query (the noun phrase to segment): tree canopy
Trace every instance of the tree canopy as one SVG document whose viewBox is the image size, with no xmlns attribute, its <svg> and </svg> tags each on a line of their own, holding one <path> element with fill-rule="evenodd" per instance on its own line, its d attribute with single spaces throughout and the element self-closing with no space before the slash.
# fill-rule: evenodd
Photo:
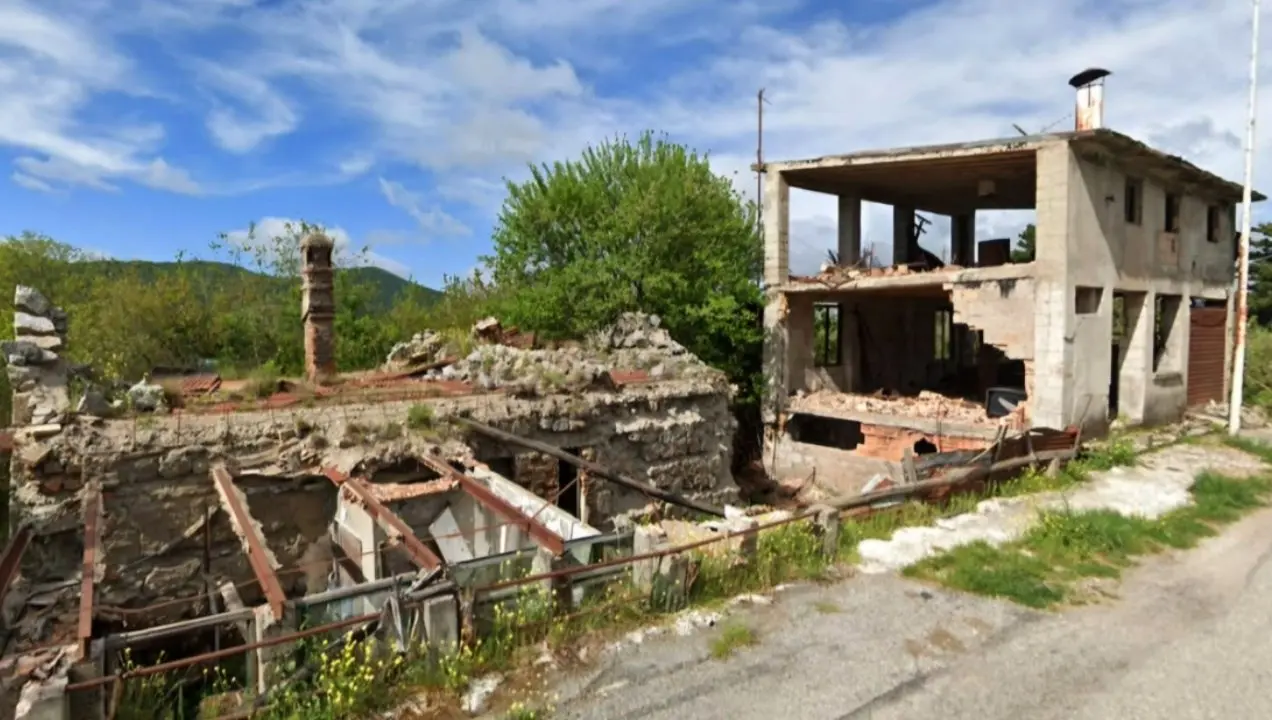
<svg viewBox="0 0 1272 720">
<path fill-rule="evenodd" d="M 553 337 L 580 337 L 611 323 L 624 311 L 642 311 L 660 316 L 671 335 L 706 361 L 748 385 L 758 369 L 761 247 L 757 231 L 755 208 L 740 197 L 729 180 L 713 173 L 706 157 L 647 132 L 633 143 L 621 137 L 587 149 L 579 159 L 531 168 L 531 177 L 522 183 L 511 183 L 493 234 L 494 254 L 483 259 L 500 294 L 492 302 L 502 320 Z"/>
<path fill-rule="evenodd" d="M 1036 248 L 1035 244 L 1036 228 L 1034 224 L 1030 223 L 1017 235 L 1017 242 L 1011 251 L 1010 258 L 1013 263 L 1021 263 L 1034 262 L 1036 255 Z"/>
</svg>

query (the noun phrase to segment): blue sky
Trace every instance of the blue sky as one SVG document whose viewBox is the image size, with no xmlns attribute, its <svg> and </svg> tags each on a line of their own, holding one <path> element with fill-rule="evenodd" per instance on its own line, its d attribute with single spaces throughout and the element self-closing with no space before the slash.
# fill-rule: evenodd
<svg viewBox="0 0 1272 720">
<path fill-rule="evenodd" d="M 766 152 L 774 159 L 1012 135 L 1012 123 L 1031 129 L 1071 125 L 1069 75 L 1089 65 L 1109 67 L 1107 124 L 1239 180 L 1248 64 L 1249 3 L 1217 0 L 1048 0 L 1026 6 L 1011 0 L 303 0 L 0 0 L 0 164 L 0 235 L 33 230 L 93 251 L 121 258 L 170 259 L 180 251 L 205 256 L 220 232 L 237 239 L 251 222 L 267 235 L 293 219 L 321 223 L 352 249 L 370 244 L 369 261 L 437 287 L 443 274 L 467 273 L 486 250 L 506 178 L 523 178 L 527 163 L 563 159 L 608 136 L 654 128 L 712 154 L 714 167 L 752 193 L 756 90 L 767 87 Z M 834 199 L 797 192 L 793 195 L 792 262 L 795 271 L 812 271 L 834 239 Z M 982 213 L 981 233 L 1014 234 L 1027 215 Z M 866 240 L 889 237 L 886 213 L 871 208 L 865 219 Z M 1262 123 L 1256 181 L 1267 176 L 1272 122 Z M 1272 88 L 1263 87 L 1261 107 L 1272 105 Z"/>
</svg>

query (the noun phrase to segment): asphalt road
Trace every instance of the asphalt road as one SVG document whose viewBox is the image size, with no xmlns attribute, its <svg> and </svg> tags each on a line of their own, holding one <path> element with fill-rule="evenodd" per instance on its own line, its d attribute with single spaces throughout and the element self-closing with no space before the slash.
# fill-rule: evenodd
<svg viewBox="0 0 1272 720">
<path fill-rule="evenodd" d="M 720 628 L 707 628 L 682 638 L 671 632 L 613 652 L 595 668 L 557 684 L 556 717 L 592 720 L 899 720 L 946 719 L 1007 720 L 1252 719 L 1272 716 L 1272 511 L 1262 511 L 1194 550 L 1150 558 L 1127 576 L 1107 602 L 1057 613 L 1032 612 L 1007 603 L 931 589 L 893 576 L 861 576 L 823 587 L 796 587 L 777 594 L 772 604 L 735 610 L 732 619 L 755 629 L 759 643 L 723 661 L 711 658 L 710 645 Z"/>
</svg>

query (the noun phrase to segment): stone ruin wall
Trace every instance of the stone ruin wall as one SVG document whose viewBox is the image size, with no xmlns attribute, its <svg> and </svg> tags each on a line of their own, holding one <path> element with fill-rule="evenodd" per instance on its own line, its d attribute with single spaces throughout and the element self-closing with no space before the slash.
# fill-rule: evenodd
<svg viewBox="0 0 1272 720">
<path fill-rule="evenodd" d="M 83 500 L 91 483 L 101 487 L 103 498 L 102 555 L 105 575 L 99 586 L 99 607 L 139 607 L 203 592 L 204 532 L 199 525 L 208 509 L 221 507 L 208 470 L 217 461 L 227 464 L 283 569 L 299 564 L 311 543 L 326 534 L 336 508 L 336 489 L 320 472 L 325 465 L 344 469 L 388 467 L 415 454 L 436 452 L 514 467 L 539 467 L 520 479 L 527 486 L 556 473 L 554 463 L 534 462 L 534 455 L 470 437 L 471 448 L 453 438 L 442 446 L 405 426 L 415 401 L 319 405 L 228 413 L 160 413 L 112 419 L 91 415 L 91 406 L 72 413 L 66 378 L 75 372 L 58 353 L 65 343 L 66 316 L 34 293 L 19 289 L 19 339 L 3 347 L 17 400 L 25 404 L 24 427 L 15 427 L 11 493 L 14 521 L 34 524 L 38 535 L 23 559 L 23 584 L 64 581 L 79 574 L 83 556 Z M 736 503 L 738 492 L 729 471 L 734 421 L 729 408 L 731 391 L 721 373 L 696 371 L 686 377 L 538 397 L 517 397 L 500 391 L 426 400 L 438 419 L 459 414 L 556 447 L 576 449 L 608 468 L 672 491 L 715 504 Z M 219 581 L 250 582 L 254 577 L 224 511 L 211 513 L 210 575 Z M 588 521 L 604 528 L 609 517 L 645 508 L 648 498 L 604 482 L 587 480 Z M 76 588 L 71 587 L 57 603 L 73 628 Z M 172 620 L 193 608 L 176 607 L 160 615 L 148 614 L 144 624 Z M 302 574 L 282 577 L 285 589 L 300 593 L 305 579 Z M 248 603 L 260 598 L 250 586 L 242 594 Z M 29 335 L 52 325 L 53 335 Z"/>
<path fill-rule="evenodd" d="M 99 603 L 119 607 L 145 605 L 202 592 L 203 532 L 181 539 L 204 515 L 205 507 L 220 507 L 208 471 L 213 462 L 225 462 L 247 497 L 251 513 L 261 522 L 269 545 L 284 568 L 298 564 L 309 544 L 326 533 L 335 509 L 336 488 L 318 473 L 325 464 L 350 469 L 360 463 L 382 467 L 414 453 L 430 452 L 434 446 L 401 429 L 414 402 L 354 406 L 323 406 L 283 411 L 208 415 L 185 414 L 109 420 L 78 418 L 67 423 L 59 433 L 38 439 L 21 434 L 13 469 L 19 516 L 33 520 L 45 533 L 28 552 L 23 575 L 35 582 L 67 578 L 77 571 L 82 559 L 82 498 L 87 480 L 99 482 L 104 496 L 103 553 L 107 570 Z M 559 447 L 584 449 L 606 467 L 696 498 L 717 503 L 736 502 L 737 492 L 729 471 L 733 423 L 726 388 L 695 382 L 667 382 L 626 388 L 618 392 L 530 399 L 491 395 L 429 401 L 438 417 L 463 411 L 476 420 Z M 224 512 L 212 514 L 211 575 L 238 583 L 254 578 Z M 647 499 L 607 483 L 593 482 L 587 498 L 592 522 L 645 506 Z M 516 455 L 516 451 L 477 440 L 473 454 L 482 462 Z M 299 591 L 304 576 L 287 576 L 285 584 Z"/>
</svg>

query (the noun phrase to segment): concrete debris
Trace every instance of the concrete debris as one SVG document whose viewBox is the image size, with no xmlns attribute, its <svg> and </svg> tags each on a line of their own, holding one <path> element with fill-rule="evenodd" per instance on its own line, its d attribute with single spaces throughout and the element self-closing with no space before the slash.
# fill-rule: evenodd
<svg viewBox="0 0 1272 720">
<path fill-rule="evenodd" d="M 464 711 L 475 716 L 483 712 L 492 696 L 504 679 L 501 674 L 491 674 L 470 680 L 468 688 L 462 699 L 461 704 Z"/>
<path fill-rule="evenodd" d="M 433 364 L 446 358 L 447 343 L 444 337 L 438 333 L 431 330 L 426 330 L 416 334 L 408 341 L 396 344 L 390 351 L 385 364 L 386 369 L 400 369 L 417 366 Z"/>
<path fill-rule="evenodd" d="M 76 409 L 78 414 L 99 417 L 108 417 L 115 413 L 115 409 L 100 390 L 89 388 L 80 399 Z"/>
<path fill-rule="evenodd" d="M 833 413 L 837 411 L 895 416 L 920 417 L 975 424 L 992 422 L 987 415 L 984 405 L 924 390 L 914 397 L 888 396 L 882 393 L 863 395 L 825 391 L 821 391 L 794 398 L 791 404 L 792 411 L 815 413 L 819 411 Z"/>
<path fill-rule="evenodd" d="M 428 378 L 472 383 L 479 390 L 503 389 L 519 395 L 538 396 L 608 387 L 610 371 L 646 371 L 651 380 L 680 379 L 716 373 L 671 338 L 658 317 L 628 312 L 609 328 L 594 335 L 582 346 L 576 344 L 548 349 L 523 348 L 494 318 L 483 319 L 474 326 L 472 334 L 478 345 L 465 356 L 448 363 L 455 353 L 442 335 L 431 330 L 418 333 L 409 341 L 395 345 L 386 360 L 386 369 L 402 370 L 407 368 L 433 366 L 427 374 Z"/>
<path fill-rule="evenodd" d="M 150 382 L 148 376 L 129 388 L 127 395 L 133 409 L 143 412 L 160 413 L 168 411 L 165 390 L 162 386 Z"/>
<path fill-rule="evenodd" d="M 1231 448 L 1188 444 L 1172 446 L 1149 455 L 1136 467 L 1121 467 L 1094 474 L 1091 480 L 1068 491 L 982 501 L 973 512 L 939 520 L 933 526 L 901 528 L 886 540 L 864 539 L 858 546 L 862 573 L 872 574 L 897 571 L 940 552 L 978 541 L 998 545 L 1017 539 L 1037 521 L 1039 511 L 1076 511 L 1111 510 L 1123 515 L 1156 518 L 1192 502 L 1190 489 L 1199 474 L 1209 469 L 1221 469 L 1226 473 L 1259 473 L 1263 466 L 1259 460 Z"/>
<path fill-rule="evenodd" d="M 1226 425 L 1228 421 L 1229 411 L 1229 404 L 1211 401 L 1204 406 L 1195 409 L 1190 413 L 1200 419 L 1208 420 L 1215 424 Z M 1241 419 L 1242 427 L 1250 429 L 1260 429 L 1268 427 L 1268 419 L 1261 407 L 1245 404 L 1242 408 Z"/>
</svg>

